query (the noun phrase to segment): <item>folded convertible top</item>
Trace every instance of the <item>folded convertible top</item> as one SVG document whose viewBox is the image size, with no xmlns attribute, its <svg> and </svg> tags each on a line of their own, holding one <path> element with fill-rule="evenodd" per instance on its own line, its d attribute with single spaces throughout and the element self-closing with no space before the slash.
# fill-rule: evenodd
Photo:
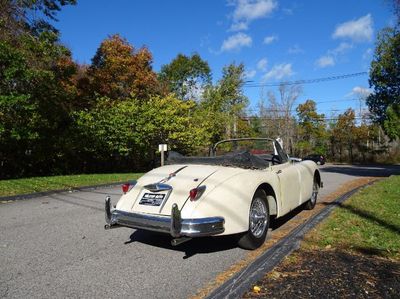
<svg viewBox="0 0 400 299">
<path fill-rule="evenodd" d="M 165 164 L 192 164 L 213 165 L 217 165 L 231 167 L 237 167 L 247 169 L 264 169 L 269 166 L 269 162 L 259 157 L 253 155 L 247 151 L 241 151 L 239 152 L 235 152 L 220 156 L 212 157 L 186 157 L 176 152 L 170 152 L 167 160 Z"/>
</svg>

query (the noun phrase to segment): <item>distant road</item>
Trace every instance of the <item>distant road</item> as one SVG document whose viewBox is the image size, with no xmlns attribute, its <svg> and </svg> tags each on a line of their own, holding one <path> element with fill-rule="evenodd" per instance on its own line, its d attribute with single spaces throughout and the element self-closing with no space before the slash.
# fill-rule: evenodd
<svg viewBox="0 0 400 299">
<path fill-rule="evenodd" d="M 103 205 L 106 194 L 111 195 L 113 202 L 117 201 L 121 194 L 120 187 L 82 192 L 63 193 L 22 201 L 0 204 L 0 298 L 47 298 L 84 297 L 109 298 L 113 297 L 158 298 L 185 298 L 196 293 L 196 291 L 215 279 L 218 274 L 245 257 L 249 252 L 239 248 L 228 238 L 210 238 L 196 239 L 177 247 L 170 246 L 170 239 L 166 236 L 124 228 L 105 231 Z M 400 166 L 375 167 L 326 165 L 321 167 L 324 186 L 319 195 L 323 197 L 338 189 L 342 184 L 353 179 L 365 176 L 387 176 L 393 173 L 400 174 Z"/>
</svg>

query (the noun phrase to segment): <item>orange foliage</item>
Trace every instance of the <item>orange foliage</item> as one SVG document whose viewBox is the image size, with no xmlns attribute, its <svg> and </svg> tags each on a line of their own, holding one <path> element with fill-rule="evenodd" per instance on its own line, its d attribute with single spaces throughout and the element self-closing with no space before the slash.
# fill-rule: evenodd
<svg viewBox="0 0 400 299">
<path fill-rule="evenodd" d="M 103 41 L 92 60 L 92 64 L 88 70 L 88 74 L 90 79 L 92 92 L 96 92 L 102 96 L 106 96 L 112 99 L 121 99 L 126 98 L 133 94 L 140 99 L 145 98 L 154 93 L 158 86 L 157 77 L 151 66 L 152 62 L 152 54 L 145 46 L 137 50 L 124 39 L 118 35 L 114 35 Z"/>
</svg>

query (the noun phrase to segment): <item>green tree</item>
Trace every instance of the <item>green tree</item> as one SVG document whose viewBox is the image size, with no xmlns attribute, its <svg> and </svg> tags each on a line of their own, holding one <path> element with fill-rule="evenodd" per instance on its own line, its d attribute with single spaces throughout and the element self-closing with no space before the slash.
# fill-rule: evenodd
<svg viewBox="0 0 400 299">
<path fill-rule="evenodd" d="M 383 125 L 386 121 L 387 125 L 384 128 L 390 128 L 388 116 L 387 114 L 389 105 L 400 105 L 400 33 L 398 29 L 386 28 L 378 34 L 377 46 L 376 46 L 374 58 L 371 64 L 370 77 L 369 82 L 374 91 L 366 100 L 369 109 L 376 121 Z M 396 110 L 389 110 L 393 113 L 396 113 Z"/>
<path fill-rule="evenodd" d="M 55 21 L 57 11 L 64 5 L 76 3 L 73 1 L 31 1 L 1 1 L 2 6 L 0 24 L 0 162 L 0 177 L 6 177 L 47 173 L 51 170 L 55 170 L 55 166 L 63 155 L 63 137 L 70 123 L 69 113 L 73 109 L 76 90 L 72 78 L 76 70 L 76 65 L 72 60 L 70 51 L 59 43 L 59 37 L 57 31 L 50 25 L 49 20 Z"/>
<path fill-rule="evenodd" d="M 324 121 L 325 115 L 323 114 L 318 114 L 316 110 L 316 103 L 312 100 L 307 100 L 304 104 L 299 104 L 296 109 L 298 117 L 298 142 L 296 147 L 300 149 L 300 157 L 313 151 L 322 154 L 326 154 L 326 126 Z"/>
<path fill-rule="evenodd" d="M 349 108 L 344 113 L 339 115 L 337 121 L 333 126 L 332 131 L 332 137 L 331 141 L 335 148 L 339 150 L 339 160 L 342 161 L 344 152 L 342 150 L 347 149 L 349 160 L 353 163 L 353 150 L 356 133 L 355 132 L 356 127 L 355 124 L 355 113 L 353 109 Z"/>
<path fill-rule="evenodd" d="M 203 100 L 201 104 L 202 108 L 213 118 L 213 124 L 210 125 L 214 128 L 212 143 L 219 140 L 217 139 L 222 139 L 223 131 L 221 130 L 225 129 L 225 133 L 227 138 L 236 137 L 249 134 L 248 125 L 243 124 L 239 125 L 241 119 L 245 114 L 244 110 L 247 106 L 249 102 L 243 91 L 244 79 L 244 65 L 233 63 L 224 67 L 222 77 L 215 86 L 210 86 L 204 91 Z"/>
<path fill-rule="evenodd" d="M 201 122 L 195 121 L 192 112 L 196 108 L 196 103 L 192 101 L 182 101 L 171 94 L 164 97 L 152 96 L 144 102 L 136 98 L 131 98 L 116 102 L 108 98 L 99 99 L 95 107 L 89 111 L 83 110 L 75 113 L 77 138 L 82 142 L 78 145 L 82 151 L 80 158 L 85 160 L 80 163 L 89 167 L 84 171 L 100 169 L 94 167 L 103 167 L 102 171 L 112 169 L 115 165 L 121 169 L 148 169 L 155 166 L 154 162 L 156 158 L 155 153 L 160 143 L 167 143 L 171 149 L 184 153 L 190 153 L 202 145 L 207 134 Z M 107 165 L 102 165 L 102 161 L 107 161 Z"/>
<path fill-rule="evenodd" d="M 393 104 L 388 107 L 386 112 L 387 116 L 387 118 L 384 122 L 384 129 L 389 138 L 393 140 L 400 137 L 400 105 L 398 104 Z"/>
<path fill-rule="evenodd" d="M 159 78 L 162 83 L 166 85 L 169 90 L 177 95 L 177 97 L 183 100 L 198 100 L 204 88 L 211 83 L 211 71 L 208 63 L 201 58 L 199 54 L 196 53 L 191 56 L 187 56 L 179 53 L 176 58 L 170 63 L 162 66 L 159 74 Z"/>
</svg>

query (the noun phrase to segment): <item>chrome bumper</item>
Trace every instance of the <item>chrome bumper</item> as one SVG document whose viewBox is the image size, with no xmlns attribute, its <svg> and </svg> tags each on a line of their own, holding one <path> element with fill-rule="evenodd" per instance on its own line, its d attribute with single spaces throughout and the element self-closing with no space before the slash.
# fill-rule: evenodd
<svg viewBox="0 0 400 299">
<path fill-rule="evenodd" d="M 105 228 L 108 229 L 120 226 L 166 233 L 170 234 L 173 238 L 184 237 L 195 237 L 216 235 L 224 232 L 224 217 L 211 217 L 195 219 L 182 219 L 177 203 L 172 205 L 171 216 L 161 216 L 155 215 L 134 213 L 118 210 L 111 210 L 111 206 L 110 197 L 107 195 L 105 203 L 105 215 L 106 223 Z"/>
</svg>

